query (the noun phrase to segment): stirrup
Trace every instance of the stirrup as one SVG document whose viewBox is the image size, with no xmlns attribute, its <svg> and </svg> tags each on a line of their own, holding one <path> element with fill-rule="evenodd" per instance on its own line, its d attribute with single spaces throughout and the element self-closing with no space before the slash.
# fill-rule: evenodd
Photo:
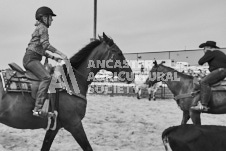
<svg viewBox="0 0 226 151">
<path fill-rule="evenodd" d="M 210 109 L 206 106 L 204 106 L 200 103 L 202 102 L 197 102 L 199 103 L 195 106 L 192 106 L 191 109 L 193 110 L 202 111 L 200 112 L 204 111 L 208 111 Z"/>
<path fill-rule="evenodd" d="M 36 111 L 32 110 L 33 112 L 33 116 L 35 116 L 40 117 L 41 115 L 41 111 Z"/>
</svg>

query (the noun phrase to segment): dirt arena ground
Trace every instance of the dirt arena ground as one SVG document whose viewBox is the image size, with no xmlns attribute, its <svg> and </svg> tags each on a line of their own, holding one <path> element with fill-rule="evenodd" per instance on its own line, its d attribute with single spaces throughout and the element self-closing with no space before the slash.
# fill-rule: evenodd
<svg viewBox="0 0 226 151">
<path fill-rule="evenodd" d="M 119 97 L 121 96 L 114 97 L 94 95 L 88 96 L 87 113 L 83 121 L 84 127 L 88 138 L 94 150 L 95 151 L 115 151 L 113 150 L 122 151 L 163 151 L 164 149 L 162 144 L 161 135 L 163 130 L 171 126 L 180 124 L 182 116 L 182 112 L 177 106 L 175 100 L 165 100 L 149 101 L 145 99 L 138 100 L 134 97 Z M 40 151 L 45 132 L 43 129 L 35 130 L 21 130 L 10 128 L 0 123 L 0 151 Z M 81 149 L 70 134 L 63 129 L 60 130 L 53 143 L 51 151 L 81 151 Z M 226 115 L 214 115 L 202 114 L 202 123 L 210 125 L 214 124 L 221 125 L 226 125 Z"/>
</svg>

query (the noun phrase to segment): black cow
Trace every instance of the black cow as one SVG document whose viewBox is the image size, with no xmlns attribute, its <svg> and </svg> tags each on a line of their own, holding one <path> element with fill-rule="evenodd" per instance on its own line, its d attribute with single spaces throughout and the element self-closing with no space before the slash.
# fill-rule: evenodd
<svg viewBox="0 0 226 151">
<path fill-rule="evenodd" d="M 179 125 L 181 126 L 176 126 L 167 128 L 162 134 L 162 138 L 166 151 L 170 151 L 170 147 L 172 151 L 226 151 L 226 128 L 225 126 L 205 125 Z"/>
</svg>

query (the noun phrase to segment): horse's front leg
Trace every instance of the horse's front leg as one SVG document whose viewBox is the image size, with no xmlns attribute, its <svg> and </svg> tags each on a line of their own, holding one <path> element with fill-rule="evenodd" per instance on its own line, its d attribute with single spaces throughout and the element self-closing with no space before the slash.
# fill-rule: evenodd
<svg viewBox="0 0 226 151">
<path fill-rule="evenodd" d="M 189 114 L 190 114 L 191 119 L 193 123 L 193 124 L 197 125 L 201 125 L 201 120 L 200 116 L 201 112 L 195 111 L 190 110 Z"/>
<path fill-rule="evenodd" d="M 141 89 L 139 87 L 137 94 L 137 99 L 140 99 L 141 97 Z"/>
<path fill-rule="evenodd" d="M 58 127 L 57 126 L 56 130 L 48 130 L 45 135 L 45 136 L 41 150 L 42 151 L 49 151 L 53 141 L 60 128 Z"/>
<path fill-rule="evenodd" d="M 151 101 L 152 97 L 152 92 L 151 88 L 147 88 L 148 92 L 148 100 Z"/>
<path fill-rule="evenodd" d="M 190 118 L 189 111 L 183 111 L 183 116 L 182 120 L 181 125 L 187 124 L 187 122 Z"/>
<path fill-rule="evenodd" d="M 156 99 L 155 95 L 156 91 L 153 91 L 153 98 L 154 102 Z"/>
<path fill-rule="evenodd" d="M 70 132 L 80 146 L 83 150 L 84 151 L 93 151 L 93 150 L 88 140 L 85 132 L 81 121 L 75 125 L 73 124 L 69 125 L 65 125 L 64 128 Z"/>
</svg>

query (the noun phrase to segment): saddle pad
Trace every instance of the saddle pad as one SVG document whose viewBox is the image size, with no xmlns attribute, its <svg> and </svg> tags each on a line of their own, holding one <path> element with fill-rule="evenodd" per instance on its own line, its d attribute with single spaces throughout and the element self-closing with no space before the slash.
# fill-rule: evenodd
<svg viewBox="0 0 226 151">
<path fill-rule="evenodd" d="M 226 80 L 223 80 L 217 83 L 212 85 L 212 87 L 225 86 L 226 86 Z"/>
<path fill-rule="evenodd" d="M 5 69 L 7 70 L 2 70 L 0 73 L 1 78 L 3 85 L 4 90 L 7 91 L 26 91 L 31 92 L 31 84 L 29 80 L 24 77 L 25 78 L 21 77 L 17 77 L 17 72 L 14 71 L 10 69 Z"/>
<path fill-rule="evenodd" d="M 219 85 L 221 86 L 211 87 L 212 92 L 213 91 L 226 91 L 226 85 Z"/>
<path fill-rule="evenodd" d="M 226 80 L 225 79 L 211 86 L 211 90 L 214 91 L 226 91 Z"/>
</svg>

